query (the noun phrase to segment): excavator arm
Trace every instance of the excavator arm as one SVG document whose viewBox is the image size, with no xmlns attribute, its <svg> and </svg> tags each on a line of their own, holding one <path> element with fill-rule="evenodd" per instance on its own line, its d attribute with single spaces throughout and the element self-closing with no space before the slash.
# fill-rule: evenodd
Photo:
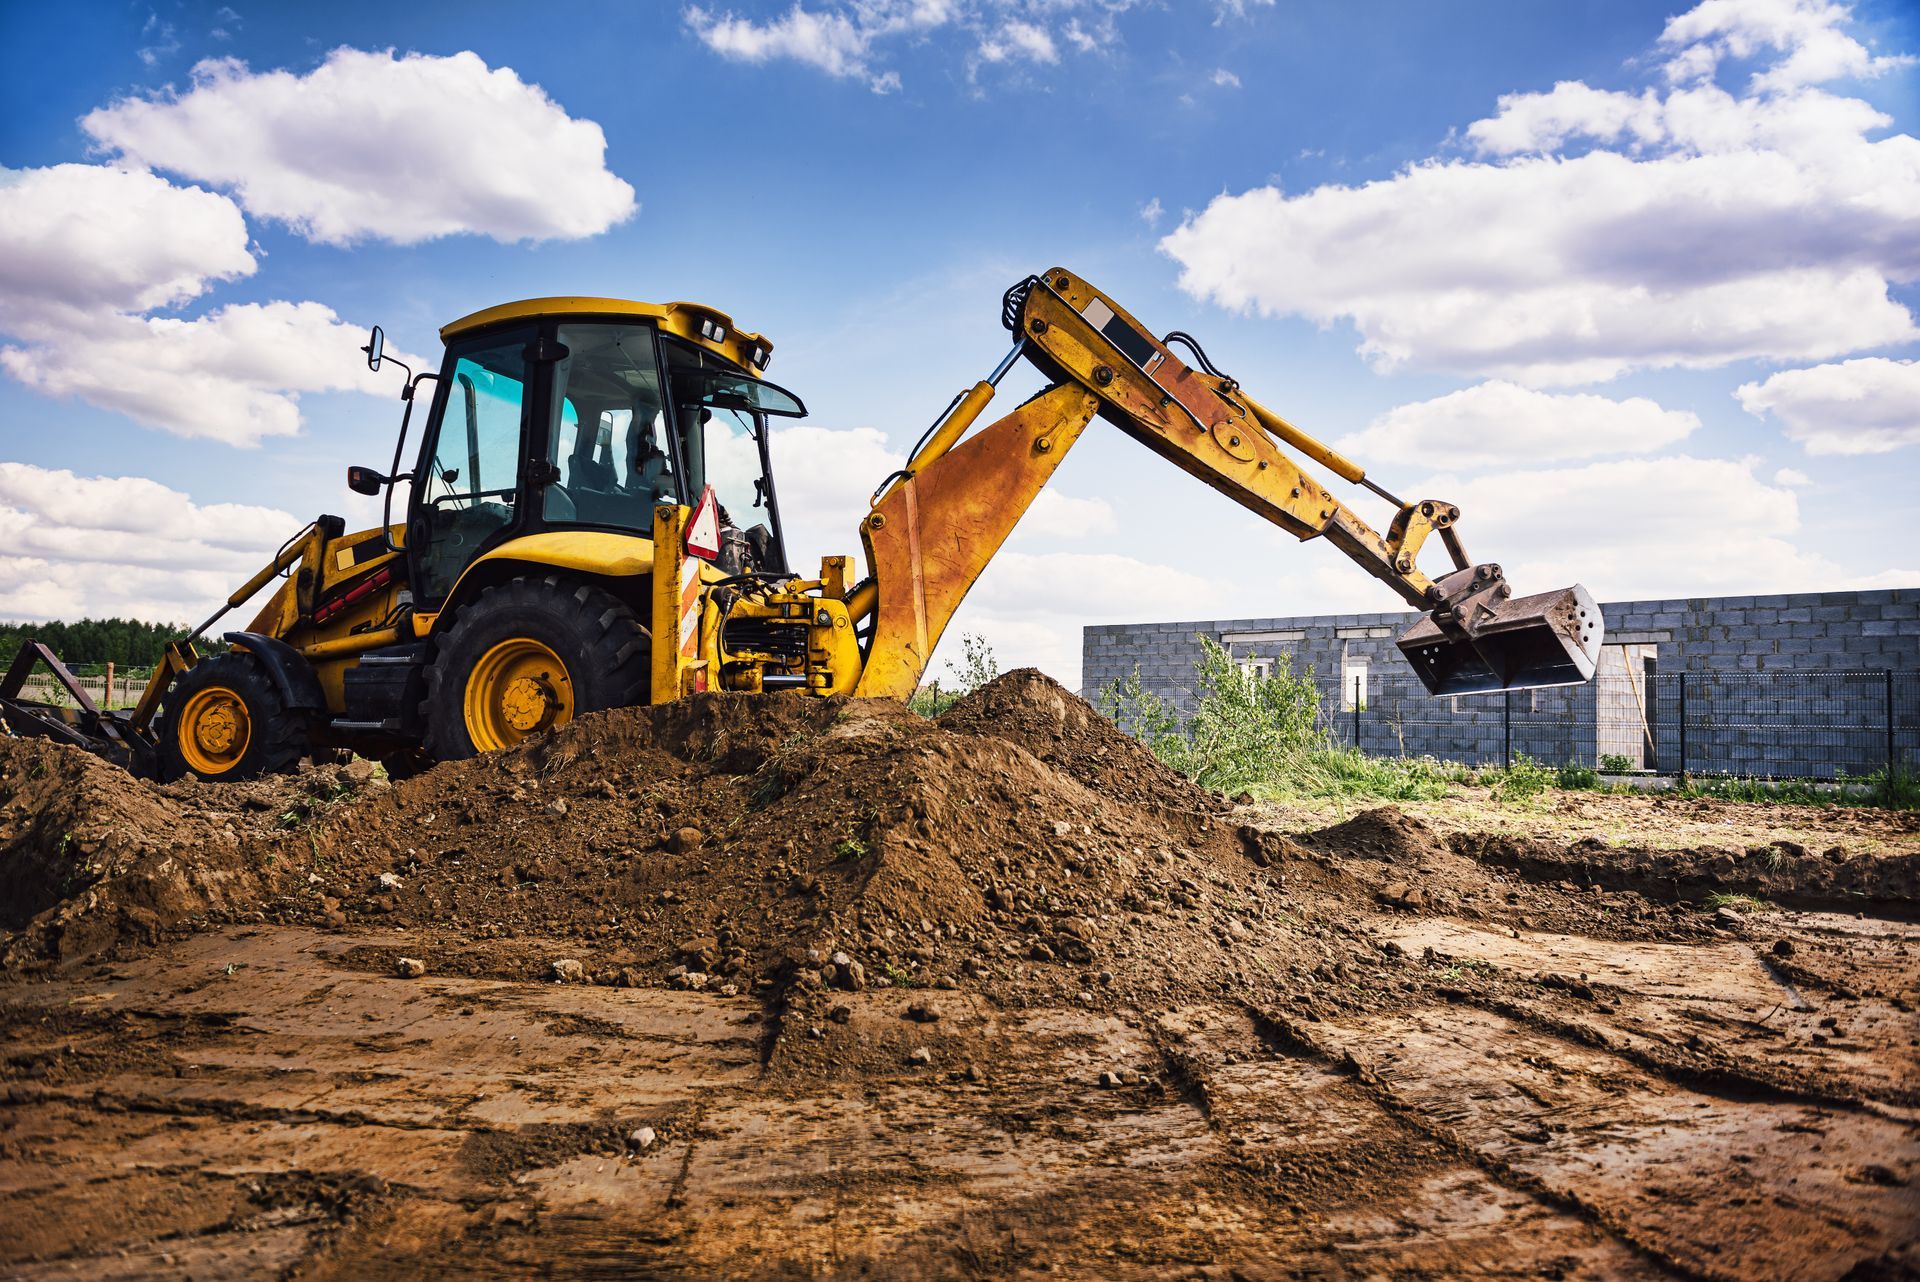
<svg viewBox="0 0 1920 1282">
<path fill-rule="evenodd" d="M 1457 529 L 1459 508 L 1441 499 L 1402 502 L 1367 477 L 1363 469 L 1267 409 L 1211 364 L 1194 340 L 1180 333 L 1157 339 L 1119 305 L 1070 272 L 1055 269 L 1017 284 L 1006 296 L 1002 316 L 1016 343 L 995 374 L 960 397 L 881 490 L 861 530 L 874 580 L 847 601 L 852 618 L 871 617 L 872 633 L 856 694 L 906 696 L 918 682 L 947 622 L 1074 442 L 1097 415 L 1171 463 L 1303 541 L 1320 536 L 1427 615 L 1401 636 L 1399 646 L 1431 693 L 1442 695 L 1576 683 L 1592 677 L 1604 632 L 1600 610 L 1582 586 L 1515 599 L 1498 564 L 1470 564 Z M 1026 358 L 1051 380 L 1050 387 L 1005 417 L 963 440 L 1014 359 Z M 1382 536 L 1291 456 L 1287 447 L 1394 504 L 1395 514 Z M 1418 565 L 1420 552 L 1437 533 L 1451 566 L 1432 579 Z M 1185 364 L 1169 344 L 1188 347 L 1201 367 Z"/>
</svg>

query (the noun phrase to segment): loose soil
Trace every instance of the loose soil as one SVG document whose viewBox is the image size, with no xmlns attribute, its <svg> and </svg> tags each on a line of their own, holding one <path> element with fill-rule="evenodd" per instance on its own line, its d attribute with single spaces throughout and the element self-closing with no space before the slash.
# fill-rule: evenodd
<svg viewBox="0 0 1920 1282">
<path fill-rule="evenodd" d="M 931 723 L 894 703 L 721 695 L 588 717 L 540 741 L 389 785 L 360 762 L 232 788 L 146 785 L 58 745 L 0 740 L 0 1224 L 0 1271 L 10 1276 L 381 1278 L 438 1274 L 672 1277 L 1912 1277 L 1920 1263 L 1918 844 L 1902 817 L 1760 806 L 1690 845 L 1622 799 L 1624 820 L 1464 803 L 1331 812 L 1230 804 L 1170 772 L 1081 701 L 1035 672 L 1003 676 Z"/>
</svg>

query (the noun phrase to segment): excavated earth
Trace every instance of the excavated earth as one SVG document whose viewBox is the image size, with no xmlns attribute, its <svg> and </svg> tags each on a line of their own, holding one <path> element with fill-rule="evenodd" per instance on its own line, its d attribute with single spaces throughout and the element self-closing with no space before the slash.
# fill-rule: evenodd
<svg viewBox="0 0 1920 1282">
<path fill-rule="evenodd" d="M 1908 842 L 1672 847 L 1436 827 L 1389 807 L 1306 828 L 1196 789 L 1044 676 L 1003 676 L 931 723 L 897 704 L 721 695 L 588 717 L 539 742 L 388 785 L 361 761 L 236 787 L 146 785 L 62 746 L 0 739 L 0 1273 L 8 1277 L 1181 1278 L 1912 1278 L 1920 1275 L 1920 856 Z"/>
</svg>

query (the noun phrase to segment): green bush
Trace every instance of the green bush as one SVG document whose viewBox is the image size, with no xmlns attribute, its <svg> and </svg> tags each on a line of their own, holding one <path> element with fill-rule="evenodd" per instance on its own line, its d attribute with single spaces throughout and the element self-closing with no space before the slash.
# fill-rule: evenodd
<svg viewBox="0 0 1920 1282">
<path fill-rule="evenodd" d="M 1575 790 L 1591 790 L 1600 787 L 1600 777 L 1598 772 L 1592 768 L 1577 762 L 1567 762 L 1559 767 L 1556 773 L 1556 784 L 1560 789 Z"/>
<path fill-rule="evenodd" d="M 912 710 L 927 718 L 937 717 L 974 690 L 991 682 L 1000 675 L 996 658 L 991 646 L 983 637 L 969 633 L 962 636 L 963 656 L 958 670 L 949 660 L 946 668 L 952 677 L 951 685 L 945 685 L 937 678 L 923 684 L 914 691 L 908 702 Z"/>
<path fill-rule="evenodd" d="M 1630 758 L 1622 754 L 1610 753 L 1601 755 L 1599 768 L 1602 773 L 1615 774 L 1623 774 L 1632 772 L 1634 768 Z"/>
<path fill-rule="evenodd" d="M 1494 798 L 1501 802 L 1527 802 L 1537 798 L 1558 781 L 1556 772 L 1522 754 L 1515 754 L 1511 763 L 1503 769 L 1482 773 L 1482 780 L 1490 783 Z"/>
</svg>

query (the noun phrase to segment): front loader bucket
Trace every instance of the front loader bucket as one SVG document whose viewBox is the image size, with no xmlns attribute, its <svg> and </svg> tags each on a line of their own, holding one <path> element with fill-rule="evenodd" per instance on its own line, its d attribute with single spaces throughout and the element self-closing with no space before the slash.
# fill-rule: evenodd
<svg viewBox="0 0 1920 1282">
<path fill-rule="evenodd" d="M 134 727 L 124 714 L 100 710 L 67 668 L 41 642 L 26 641 L 0 679 L 0 735 L 49 739 L 78 747 L 138 773 L 149 773 L 154 753 L 152 739 Z M 71 703 L 57 704 L 22 699 L 27 678 L 36 663 L 44 663 Z"/>
<path fill-rule="evenodd" d="M 1422 618 L 1400 637 L 1397 644 L 1432 695 L 1474 694 L 1507 689 L 1527 689 L 1583 683 L 1593 677 L 1604 636 L 1604 620 L 1591 594 L 1580 584 L 1571 588 L 1495 602 L 1478 611 L 1470 621 L 1432 616 Z"/>
</svg>

